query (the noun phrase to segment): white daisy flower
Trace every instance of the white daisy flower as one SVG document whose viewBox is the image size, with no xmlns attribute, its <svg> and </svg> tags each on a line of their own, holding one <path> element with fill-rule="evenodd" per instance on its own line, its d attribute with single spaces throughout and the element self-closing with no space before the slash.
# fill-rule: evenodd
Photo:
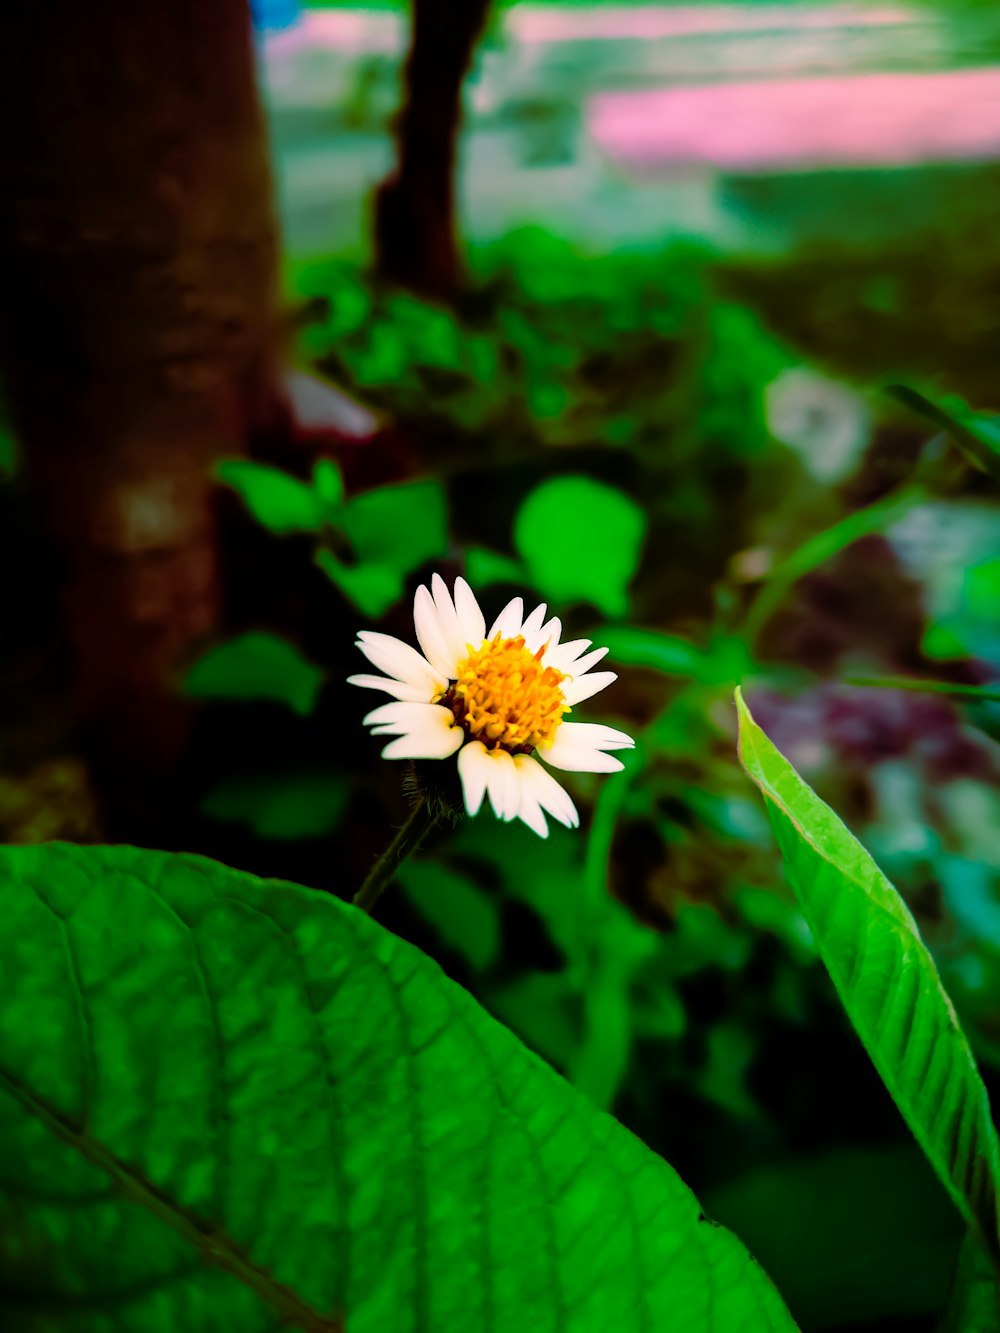
<svg viewBox="0 0 1000 1333">
<path fill-rule="evenodd" d="M 475 816 L 487 794 L 496 816 L 506 822 L 518 817 L 543 838 L 548 835 L 546 812 L 568 827 L 577 827 L 580 819 L 571 798 L 540 762 L 565 771 L 614 772 L 624 767 L 609 751 L 634 747 L 633 738 L 609 726 L 565 721 L 574 706 L 613 683 L 616 673 L 591 671 L 608 649 L 591 649 L 590 640 L 561 641 L 561 623 L 556 617 L 545 622 L 546 604 L 540 605 L 525 619 L 520 596 L 506 606 L 487 633 L 484 616 L 468 583 L 458 577 L 452 597 L 440 575 L 434 574 L 430 588 L 419 587 L 414 602 L 415 630 L 422 654 L 398 638 L 362 630 L 356 644 L 382 675 L 354 675 L 349 683 L 383 691 L 394 698 L 363 718 L 374 734 L 394 736 L 381 753 L 388 759 L 445 759 L 455 754 L 467 812 Z"/>
</svg>

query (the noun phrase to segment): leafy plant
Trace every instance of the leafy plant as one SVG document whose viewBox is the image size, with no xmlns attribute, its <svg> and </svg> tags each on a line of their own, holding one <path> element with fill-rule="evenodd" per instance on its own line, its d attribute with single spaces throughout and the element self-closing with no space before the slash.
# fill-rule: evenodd
<svg viewBox="0 0 1000 1333">
<path fill-rule="evenodd" d="M 246 460 L 225 460 L 217 468 L 219 479 L 238 493 L 257 522 L 279 537 L 295 532 L 312 534 L 317 538 L 316 563 L 364 615 L 377 618 L 402 597 L 406 577 L 428 560 L 445 554 L 448 545 L 446 505 L 443 489 L 437 481 L 430 480 L 380 487 L 346 500 L 341 475 L 331 459 L 317 461 L 310 484 L 277 468 Z"/>
</svg>

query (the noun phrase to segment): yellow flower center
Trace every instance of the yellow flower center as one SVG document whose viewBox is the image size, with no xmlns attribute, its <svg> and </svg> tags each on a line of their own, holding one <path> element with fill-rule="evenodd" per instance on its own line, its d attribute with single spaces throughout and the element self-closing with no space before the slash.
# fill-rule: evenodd
<svg viewBox="0 0 1000 1333">
<path fill-rule="evenodd" d="M 527 649 L 523 636 L 503 640 L 498 633 L 494 639 L 486 641 L 457 666 L 458 678 L 445 699 L 467 732 L 490 748 L 500 746 L 512 752 L 529 753 L 540 745 L 551 743 L 565 713 L 570 711 L 559 685 L 568 677 L 551 667 L 543 666 L 540 660 L 545 645 L 534 654 Z"/>
</svg>

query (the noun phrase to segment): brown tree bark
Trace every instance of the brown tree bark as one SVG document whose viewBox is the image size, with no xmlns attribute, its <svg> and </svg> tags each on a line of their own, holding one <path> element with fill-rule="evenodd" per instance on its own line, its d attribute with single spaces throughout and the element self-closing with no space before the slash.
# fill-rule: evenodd
<svg viewBox="0 0 1000 1333">
<path fill-rule="evenodd" d="M 100 724 L 105 743 L 133 762 L 166 772 L 183 747 L 186 715 L 169 683 L 179 661 L 215 622 L 219 605 L 219 573 L 210 466 L 216 456 L 244 452 L 253 437 L 281 420 L 277 231 L 263 118 L 255 86 L 247 0 L 5 0 L 0 7 L 0 299 L 3 367 L 15 426 L 64 570 L 65 622 L 75 658 L 76 699 L 85 719 Z"/>
<path fill-rule="evenodd" d="M 448 302 L 461 286 L 462 274 L 455 215 L 455 165 L 462 104 L 462 86 L 487 18 L 491 0 L 414 0 L 411 46 L 404 73 L 405 102 L 397 120 L 397 167 L 378 189 L 375 203 L 376 268 L 382 276 L 421 295 Z"/>
</svg>

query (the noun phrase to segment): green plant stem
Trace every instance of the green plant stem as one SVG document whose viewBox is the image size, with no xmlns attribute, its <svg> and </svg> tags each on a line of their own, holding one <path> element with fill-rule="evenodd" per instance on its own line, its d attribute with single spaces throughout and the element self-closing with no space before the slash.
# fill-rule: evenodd
<svg viewBox="0 0 1000 1333">
<path fill-rule="evenodd" d="M 745 637 L 751 645 L 755 642 L 766 624 L 781 607 L 793 585 L 801 578 L 861 538 L 880 532 L 906 515 L 911 510 L 927 500 L 929 490 L 923 485 L 914 483 L 900 487 L 896 491 L 849 515 L 809 539 L 776 566 L 748 610 L 744 626 Z"/>
<path fill-rule="evenodd" d="M 988 702 L 1000 702 L 1000 689 L 966 685 L 912 677 L 846 677 L 845 683 L 857 687 L 890 689 L 926 693 L 938 693 Z"/>
<path fill-rule="evenodd" d="M 440 812 L 423 799 L 413 810 L 388 847 L 379 858 L 354 897 L 353 904 L 370 914 L 375 904 L 403 861 L 416 849 L 438 821 Z"/>
</svg>

